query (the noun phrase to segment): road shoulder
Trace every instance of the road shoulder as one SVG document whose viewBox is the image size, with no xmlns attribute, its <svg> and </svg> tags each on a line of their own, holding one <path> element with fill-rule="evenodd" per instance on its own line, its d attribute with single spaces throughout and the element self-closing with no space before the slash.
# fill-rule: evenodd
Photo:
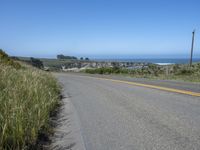
<svg viewBox="0 0 200 150">
<path fill-rule="evenodd" d="M 86 150 L 85 146 L 81 132 L 80 123 L 75 109 L 72 103 L 71 103 L 69 95 L 68 96 L 65 92 L 67 91 L 64 91 L 63 94 L 64 94 L 64 98 L 62 100 L 62 104 L 61 109 L 57 117 L 56 122 L 55 132 L 53 136 L 51 138 L 52 143 L 50 144 L 49 149 L 54 150 L 68 150 L 66 149 L 75 150 Z"/>
</svg>

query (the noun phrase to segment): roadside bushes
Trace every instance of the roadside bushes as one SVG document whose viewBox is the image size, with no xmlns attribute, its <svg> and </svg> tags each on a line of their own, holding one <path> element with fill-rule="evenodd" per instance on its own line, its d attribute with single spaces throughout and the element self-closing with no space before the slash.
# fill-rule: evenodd
<svg viewBox="0 0 200 150">
<path fill-rule="evenodd" d="M 190 75 L 195 72 L 193 71 L 195 70 L 188 68 L 183 68 L 179 70 L 178 71 L 176 74 L 177 75 Z"/>
<path fill-rule="evenodd" d="M 144 66 L 140 68 L 130 69 L 121 68 L 117 67 L 109 68 L 105 68 L 87 69 L 85 71 L 86 73 L 97 74 L 123 74 L 132 76 L 136 77 L 149 78 L 170 79 L 183 80 L 187 81 L 200 82 L 200 63 L 195 63 L 197 64 L 193 64 L 190 68 L 188 65 L 184 64 L 178 64 L 165 66 L 161 66 L 154 64 L 149 64 L 148 66 Z"/>
<path fill-rule="evenodd" d="M 153 75 L 158 76 L 161 72 L 162 74 L 162 70 L 156 65 L 151 64 L 148 68 L 145 68 L 143 67 L 139 69 L 128 69 L 117 67 L 113 67 L 111 68 L 105 67 L 93 69 L 86 69 L 85 71 L 86 73 L 97 74 L 123 74 L 140 75 Z"/>
<path fill-rule="evenodd" d="M 123 74 L 128 73 L 128 69 L 121 69 L 118 67 L 109 68 L 107 67 L 101 67 L 103 68 L 90 69 L 86 69 L 85 71 L 86 73 L 95 74 Z"/>
<path fill-rule="evenodd" d="M 19 68 L 14 65 L 5 65 L 1 60 L 0 65 L 0 149 L 17 149 L 15 150 L 23 149 L 27 149 L 31 145 L 35 145 L 40 130 L 44 129 L 48 130 L 49 117 L 52 110 L 53 111 L 59 102 L 59 98 L 58 98 L 60 90 L 56 80 L 49 74 L 46 73 L 30 66 L 26 66 L 22 68 Z M 2 52 L 1 50 L 1 57 L 4 57 Z M 8 60 L 8 61 L 12 62 L 12 60 Z"/>
</svg>

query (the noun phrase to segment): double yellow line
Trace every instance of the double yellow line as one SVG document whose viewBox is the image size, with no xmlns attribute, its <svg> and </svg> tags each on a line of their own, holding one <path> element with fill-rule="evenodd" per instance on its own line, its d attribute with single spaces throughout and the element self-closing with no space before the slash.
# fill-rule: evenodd
<svg viewBox="0 0 200 150">
<path fill-rule="evenodd" d="M 127 81 L 119 80 L 105 78 L 95 77 L 90 77 L 92 78 L 104 80 L 106 80 L 114 82 L 127 84 L 137 86 L 145 87 L 150 88 L 157 89 L 165 91 L 172 92 L 176 93 L 189 95 L 193 96 L 200 97 L 200 93 L 196 92 L 189 91 L 185 90 L 181 90 L 177 89 L 164 87 L 153 85 L 148 84 L 144 84 L 140 83 Z"/>
</svg>

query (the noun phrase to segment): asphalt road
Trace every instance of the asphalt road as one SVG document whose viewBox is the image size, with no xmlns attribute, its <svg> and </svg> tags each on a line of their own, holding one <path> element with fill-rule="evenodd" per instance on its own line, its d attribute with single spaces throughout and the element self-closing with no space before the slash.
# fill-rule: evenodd
<svg viewBox="0 0 200 150">
<path fill-rule="evenodd" d="M 200 149 L 200 97 L 198 97 L 155 89 L 131 85 L 124 83 L 118 83 L 112 81 L 71 74 L 59 74 L 55 74 L 55 75 L 63 85 L 64 92 L 73 107 L 77 117 L 76 124 L 78 124 L 78 129 L 71 129 L 81 133 L 76 136 L 81 136 L 83 146 L 88 150 L 195 150 Z M 192 85 L 193 84 L 188 84 L 191 90 Z M 174 82 L 175 87 L 179 85 Z M 76 148 L 76 145 L 73 149 L 82 149 L 80 148 Z M 75 146 L 78 142 L 74 141 Z M 63 124 L 61 125 L 65 126 L 67 125 Z M 75 141 L 78 138 L 74 138 Z M 186 84 L 182 83 L 187 87 Z"/>
</svg>

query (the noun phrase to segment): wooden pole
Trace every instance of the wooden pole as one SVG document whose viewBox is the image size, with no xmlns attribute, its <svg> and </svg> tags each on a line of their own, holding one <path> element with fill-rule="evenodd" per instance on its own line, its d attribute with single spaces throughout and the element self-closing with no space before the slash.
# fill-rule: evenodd
<svg viewBox="0 0 200 150">
<path fill-rule="evenodd" d="M 195 30 L 192 32 L 192 41 L 191 50 L 190 63 L 190 68 L 192 66 L 193 52 L 194 42 Z"/>
</svg>

